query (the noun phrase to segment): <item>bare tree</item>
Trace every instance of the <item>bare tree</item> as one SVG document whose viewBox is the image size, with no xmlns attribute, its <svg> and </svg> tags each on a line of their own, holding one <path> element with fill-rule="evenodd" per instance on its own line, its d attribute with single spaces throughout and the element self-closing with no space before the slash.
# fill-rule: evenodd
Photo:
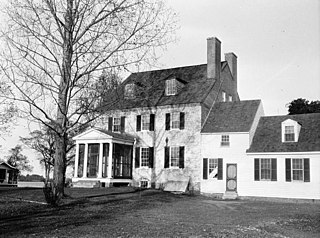
<svg viewBox="0 0 320 238">
<path fill-rule="evenodd" d="M 170 42 L 174 40 L 174 34 L 176 27 L 175 14 L 161 1 L 135 0 L 12 0 L 4 10 L 7 18 L 6 29 L 2 30 L 3 47 L 0 65 L 5 77 L 12 84 L 12 89 L 10 98 L 20 102 L 25 106 L 18 107 L 22 113 L 28 114 L 31 118 L 51 128 L 55 133 L 56 148 L 55 155 L 53 194 L 60 199 L 64 192 L 64 176 L 68 133 L 76 128 L 88 113 L 93 114 L 101 106 L 106 107 L 114 102 L 110 100 L 101 104 L 101 93 L 92 87 L 103 71 L 107 72 L 116 73 L 122 70 L 128 70 L 133 66 L 139 67 L 146 64 L 152 64 L 156 61 L 155 53 L 158 48 L 163 48 Z M 82 101 L 89 93 L 91 97 L 84 108 Z"/>
</svg>

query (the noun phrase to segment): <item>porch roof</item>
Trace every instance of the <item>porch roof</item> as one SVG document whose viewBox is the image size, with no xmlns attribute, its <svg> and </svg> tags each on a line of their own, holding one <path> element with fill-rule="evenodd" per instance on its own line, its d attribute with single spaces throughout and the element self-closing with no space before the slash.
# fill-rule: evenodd
<svg viewBox="0 0 320 238">
<path fill-rule="evenodd" d="M 73 136 L 73 140 L 80 140 L 95 139 L 99 140 L 100 139 L 116 139 L 116 140 L 132 142 L 133 143 L 135 139 L 135 137 L 125 133 L 117 133 L 98 128 L 94 127 L 96 128 L 91 128 L 80 134 L 74 137 Z"/>
<path fill-rule="evenodd" d="M 0 168 L 4 168 L 14 170 L 18 170 L 18 169 L 5 162 L 1 162 L 0 164 Z"/>
</svg>

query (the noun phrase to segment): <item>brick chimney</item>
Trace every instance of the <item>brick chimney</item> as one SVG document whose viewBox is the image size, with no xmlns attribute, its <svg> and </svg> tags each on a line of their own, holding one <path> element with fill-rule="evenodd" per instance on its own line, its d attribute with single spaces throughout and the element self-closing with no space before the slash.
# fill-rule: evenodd
<svg viewBox="0 0 320 238">
<path fill-rule="evenodd" d="M 232 52 L 230 53 L 226 53 L 225 56 L 225 62 L 226 60 L 228 64 L 231 71 L 231 73 L 235 82 L 236 89 L 237 87 L 237 56 Z"/>
<path fill-rule="evenodd" d="M 221 43 L 219 39 L 215 37 L 209 37 L 211 38 L 207 38 L 207 78 L 209 79 L 213 79 L 220 80 L 221 66 Z"/>
</svg>

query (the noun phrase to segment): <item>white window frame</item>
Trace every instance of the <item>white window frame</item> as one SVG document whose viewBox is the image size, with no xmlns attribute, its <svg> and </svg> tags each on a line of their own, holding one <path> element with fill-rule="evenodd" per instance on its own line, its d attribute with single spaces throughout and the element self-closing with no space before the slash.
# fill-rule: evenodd
<svg viewBox="0 0 320 238">
<path fill-rule="evenodd" d="M 149 188 L 149 181 L 147 180 L 141 180 L 140 183 L 140 187 L 143 188 Z"/>
<path fill-rule="evenodd" d="M 291 175 L 292 181 L 300 182 L 304 182 L 304 159 L 302 158 L 292 158 L 291 161 Z M 297 174 L 293 172 L 297 172 L 301 173 L 301 179 L 296 179 L 294 175 L 295 174 Z M 299 161 L 299 164 L 302 166 L 299 168 L 294 168 L 296 165 L 297 164 L 293 162 L 295 161 Z"/>
<path fill-rule="evenodd" d="M 143 114 L 145 115 L 141 115 L 141 130 L 144 131 L 149 131 L 150 127 L 150 114 Z"/>
<path fill-rule="evenodd" d="M 180 129 L 180 112 L 172 112 L 171 115 L 171 129 Z"/>
<path fill-rule="evenodd" d="M 149 147 L 141 147 L 140 150 L 140 166 L 143 167 L 149 167 L 149 156 L 150 150 L 149 152 Z"/>
<path fill-rule="evenodd" d="M 289 143 L 298 142 L 300 130 L 301 130 L 301 126 L 298 122 L 291 119 L 287 119 L 281 123 L 281 139 L 283 143 Z M 292 135 L 293 133 L 293 140 L 287 140 L 286 136 Z M 290 132 L 292 133 L 287 133 Z"/>
<path fill-rule="evenodd" d="M 226 97 L 226 92 L 224 91 L 222 91 L 222 101 L 225 102 L 226 102 L 227 98 Z"/>
<path fill-rule="evenodd" d="M 168 167 L 175 168 L 179 168 L 179 164 L 180 152 L 180 147 L 178 146 L 171 146 L 170 149 L 169 160 L 169 164 L 170 166 Z M 173 158 L 175 163 L 173 166 Z"/>
<path fill-rule="evenodd" d="M 177 86 L 176 79 L 168 79 L 170 80 L 166 80 L 166 95 L 168 96 L 172 95 L 176 95 L 177 93 Z"/>
<path fill-rule="evenodd" d="M 125 85 L 125 97 L 128 98 L 134 98 L 135 94 L 134 95 L 135 91 L 134 93 L 135 85 L 132 83 Z"/>
<path fill-rule="evenodd" d="M 270 158 L 259 158 L 260 162 L 259 160 L 259 174 L 260 178 L 258 178 L 262 181 L 271 181 L 272 175 L 272 159 Z M 262 175 L 262 171 L 264 170 L 264 171 L 268 171 L 268 177 L 264 177 L 263 179 Z M 266 168 L 262 168 L 265 166 L 266 166 Z"/>
<path fill-rule="evenodd" d="M 121 126 L 121 118 L 119 117 L 114 117 L 113 120 L 113 126 L 112 131 L 115 132 L 120 132 Z"/>
<path fill-rule="evenodd" d="M 286 125 L 285 128 L 284 134 L 284 138 L 285 142 L 294 142 L 295 140 L 295 133 L 294 126 L 292 125 Z M 287 138 L 288 137 L 290 138 Z"/>
<path fill-rule="evenodd" d="M 208 158 L 208 178 L 211 179 L 218 179 L 218 170 L 219 172 L 218 163 L 218 158 Z"/>
<path fill-rule="evenodd" d="M 228 97 L 228 101 L 231 102 L 232 102 L 232 98 L 233 100 L 232 95 L 229 95 Z"/>
<path fill-rule="evenodd" d="M 224 134 L 225 135 L 221 135 L 221 141 L 220 143 L 221 147 L 229 147 L 230 145 L 230 135 Z"/>
</svg>

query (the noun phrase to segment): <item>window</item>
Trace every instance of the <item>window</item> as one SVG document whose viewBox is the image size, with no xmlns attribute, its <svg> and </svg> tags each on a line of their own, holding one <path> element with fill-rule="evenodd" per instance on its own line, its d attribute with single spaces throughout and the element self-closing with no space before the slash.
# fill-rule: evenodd
<svg viewBox="0 0 320 238">
<path fill-rule="evenodd" d="M 132 83 L 130 84 L 125 85 L 125 90 L 124 94 L 125 98 L 131 99 L 129 98 L 134 98 L 135 94 L 134 89 L 135 89 L 135 85 Z"/>
<path fill-rule="evenodd" d="M 85 150 L 85 144 L 79 144 L 78 160 L 78 177 L 82 177 L 83 175 L 84 158 Z"/>
<path fill-rule="evenodd" d="M 148 167 L 149 165 L 149 148 L 141 148 L 141 167 Z"/>
<path fill-rule="evenodd" d="M 226 96 L 226 92 L 222 91 L 222 101 L 225 102 L 226 102 L 226 98 L 227 100 Z"/>
<path fill-rule="evenodd" d="M 229 146 L 230 145 L 229 136 L 230 135 L 222 135 L 221 138 L 221 146 Z"/>
<path fill-rule="evenodd" d="M 143 188 L 148 188 L 148 181 L 144 180 L 143 180 L 141 181 L 140 182 L 140 187 Z"/>
<path fill-rule="evenodd" d="M 174 129 L 178 129 L 183 130 L 185 126 L 185 113 L 183 112 L 173 112 L 171 113 L 166 113 L 165 118 L 165 129 L 167 130 Z"/>
<path fill-rule="evenodd" d="M 223 159 L 221 158 L 204 158 L 203 161 L 203 179 L 211 179 L 216 178 L 214 179 L 222 180 L 223 178 Z"/>
<path fill-rule="evenodd" d="M 113 131 L 115 132 L 119 132 L 120 130 L 120 125 L 121 121 L 120 118 L 113 118 Z"/>
<path fill-rule="evenodd" d="M 310 162 L 308 158 L 291 158 L 293 159 L 288 158 L 285 160 L 286 174 L 286 180 L 287 182 L 292 181 L 299 181 L 310 182 Z"/>
<path fill-rule="evenodd" d="M 288 142 L 293 142 L 295 141 L 294 132 L 294 126 L 285 126 L 285 141 Z"/>
<path fill-rule="evenodd" d="M 142 130 L 149 130 L 150 126 L 150 118 L 149 114 L 147 115 L 142 115 Z"/>
<path fill-rule="evenodd" d="M 184 168 L 184 148 L 186 147 L 180 146 L 181 147 L 177 146 L 170 147 L 166 146 L 165 149 L 165 155 L 164 168 L 170 168 L 168 167 L 177 168 Z"/>
<path fill-rule="evenodd" d="M 146 130 L 153 131 L 154 131 L 155 115 L 156 114 L 145 114 L 143 115 L 137 115 L 136 127 L 136 131 Z"/>
<path fill-rule="evenodd" d="M 268 181 L 277 181 L 277 159 L 273 158 L 256 158 L 254 161 L 254 180 L 257 181 L 265 180 Z"/>
<path fill-rule="evenodd" d="M 177 79 L 169 79 L 171 80 L 166 80 L 166 94 L 167 96 L 171 95 L 175 95 L 177 93 L 176 80 Z"/>
<path fill-rule="evenodd" d="M 179 165 L 179 147 L 171 147 L 170 156 L 170 166 L 173 167 L 178 167 Z"/>
<path fill-rule="evenodd" d="M 231 103 L 232 101 L 232 97 L 233 96 L 229 95 L 229 99 L 228 99 Z"/>
</svg>

